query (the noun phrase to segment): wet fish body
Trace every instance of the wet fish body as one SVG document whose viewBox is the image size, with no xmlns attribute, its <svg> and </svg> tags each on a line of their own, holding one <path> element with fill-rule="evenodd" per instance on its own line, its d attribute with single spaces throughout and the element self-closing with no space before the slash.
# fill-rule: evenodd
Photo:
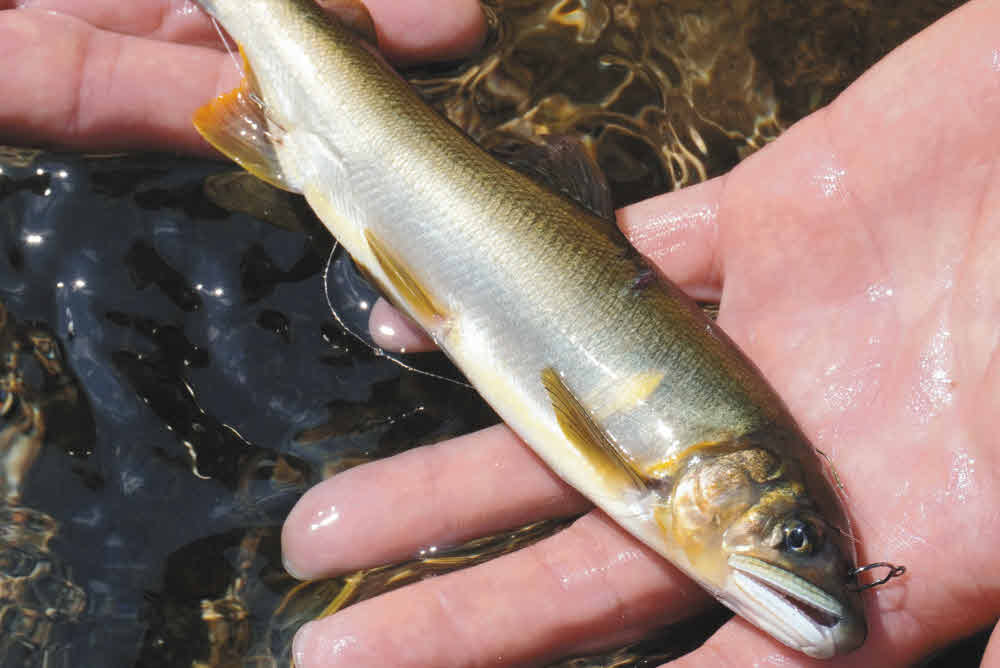
<svg viewBox="0 0 1000 668">
<path fill-rule="evenodd" d="M 848 521 L 816 455 L 777 395 L 731 340 L 670 282 L 655 277 L 614 226 L 488 155 L 430 108 L 349 27 L 326 18 L 309 0 L 198 0 L 241 45 L 250 69 L 245 88 L 205 106 L 195 122 L 209 140 L 260 177 L 301 193 L 342 244 L 393 301 L 426 329 L 492 406 L 550 467 L 638 538 L 661 553 L 735 611 L 794 648 L 820 658 L 849 651 L 863 642 L 866 630 L 860 600 L 848 587 L 853 560 Z"/>
</svg>

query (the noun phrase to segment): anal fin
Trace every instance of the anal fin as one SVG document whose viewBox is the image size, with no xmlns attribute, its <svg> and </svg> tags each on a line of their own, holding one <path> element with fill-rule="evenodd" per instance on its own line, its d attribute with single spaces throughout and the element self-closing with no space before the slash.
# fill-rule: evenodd
<svg viewBox="0 0 1000 668">
<path fill-rule="evenodd" d="M 542 135 L 526 138 L 519 135 L 500 136 L 488 149 L 492 155 L 546 187 L 561 193 L 603 220 L 614 224 L 615 216 L 610 187 L 594 156 L 593 152 L 585 141 L 566 135 Z"/>
<path fill-rule="evenodd" d="M 548 394 L 558 422 L 564 434 L 567 438 L 601 475 L 609 478 L 613 477 L 635 489 L 644 490 L 648 487 L 647 482 L 634 465 L 601 428 L 553 368 L 547 367 L 541 371 L 541 380 Z"/>
<path fill-rule="evenodd" d="M 375 259 L 386 278 L 398 294 L 405 306 L 419 322 L 425 325 L 450 321 L 448 310 L 433 297 L 413 275 L 402 261 L 387 247 L 379 240 L 371 230 L 366 229 L 364 235 L 367 243 Z"/>
</svg>

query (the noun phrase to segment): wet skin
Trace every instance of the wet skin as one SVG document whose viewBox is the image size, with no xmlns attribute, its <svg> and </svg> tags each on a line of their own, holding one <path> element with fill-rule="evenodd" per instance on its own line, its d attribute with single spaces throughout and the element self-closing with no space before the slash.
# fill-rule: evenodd
<svg viewBox="0 0 1000 668">
<path fill-rule="evenodd" d="M 836 665 L 904 665 L 995 620 L 1000 613 L 1000 485 L 993 479 L 1000 458 L 994 435 L 1000 399 L 996 322 L 1000 322 L 1000 131 L 1000 43 L 995 36 L 1000 7 L 973 1 L 892 53 L 827 108 L 804 120 L 723 178 L 620 210 L 619 221 L 636 246 L 696 297 L 721 296 L 720 323 L 762 369 L 816 444 L 831 456 L 849 494 L 863 561 L 887 560 L 908 565 L 909 575 L 868 595 L 870 637 L 862 650 L 832 662 Z M 307 626 L 297 645 L 302 665 L 437 665 L 530 664 L 585 649 L 617 644 L 710 605 L 706 595 L 596 511 L 554 537 L 488 564 L 401 589 Z M 188 124 L 192 111 L 216 92 L 232 87 L 237 77 L 202 16 L 183 12 L 184 3 L 147 0 L 123 5 L 114 0 L 47 0 L 28 10 L 0 11 L 0 140 L 84 149 L 171 148 L 208 153 Z M 301 575 L 331 574 L 412 555 L 427 545 L 448 544 L 531 520 L 587 510 L 584 501 L 552 476 L 503 426 L 357 468 L 315 487 L 291 514 L 284 532 L 288 564 Z M 397 60 L 458 53 L 475 46 L 483 28 L 474 2 L 455 2 L 465 10 L 421 14 L 417 2 L 402 11 L 384 2 L 370 4 L 386 49 Z M 679 665 L 813 664 L 735 618 Z M 999 639 L 993 637 L 985 665 L 1000 665 Z"/>
</svg>

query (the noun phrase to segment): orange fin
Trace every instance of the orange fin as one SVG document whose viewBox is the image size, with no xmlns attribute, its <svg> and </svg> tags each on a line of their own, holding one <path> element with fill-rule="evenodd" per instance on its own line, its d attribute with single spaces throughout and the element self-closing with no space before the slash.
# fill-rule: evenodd
<svg viewBox="0 0 1000 668">
<path fill-rule="evenodd" d="M 276 187 L 293 192 L 299 192 L 295 187 L 289 184 L 279 162 L 275 148 L 281 141 L 280 135 L 276 133 L 274 123 L 269 119 L 253 73 L 243 54 L 244 78 L 239 87 L 216 98 L 196 111 L 193 120 L 195 128 L 210 144 L 255 176 Z"/>
<path fill-rule="evenodd" d="M 565 384 L 557 372 L 550 366 L 541 371 L 541 380 L 548 394 L 558 422 L 565 436 L 590 463 L 593 467 L 606 477 L 622 477 L 627 486 L 641 490 L 647 489 L 647 481 L 637 470 L 634 465 L 599 426 L 592 416 Z"/>
<path fill-rule="evenodd" d="M 425 327 L 433 323 L 445 322 L 449 321 L 448 312 L 421 284 L 404 265 L 370 230 L 366 229 L 364 234 L 371 251 L 387 279 L 399 294 L 406 306 Z"/>
</svg>

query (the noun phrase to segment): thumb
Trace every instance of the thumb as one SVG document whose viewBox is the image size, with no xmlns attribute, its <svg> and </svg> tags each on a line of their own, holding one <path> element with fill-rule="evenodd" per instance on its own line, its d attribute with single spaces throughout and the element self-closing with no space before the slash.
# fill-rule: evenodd
<svg viewBox="0 0 1000 668">
<path fill-rule="evenodd" d="M 617 212 L 618 223 L 630 243 L 672 281 L 696 300 L 717 301 L 720 295 L 722 273 L 717 251 L 719 202 L 727 176 L 722 176 L 703 183 L 651 198 L 624 208 Z"/>
</svg>

